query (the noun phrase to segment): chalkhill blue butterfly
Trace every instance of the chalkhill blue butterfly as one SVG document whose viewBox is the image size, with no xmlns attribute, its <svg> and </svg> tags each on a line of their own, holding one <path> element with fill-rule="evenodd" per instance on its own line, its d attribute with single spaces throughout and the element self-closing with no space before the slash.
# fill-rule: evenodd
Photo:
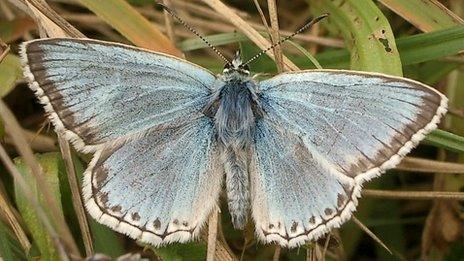
<svg viewBox="0 0 464 261">
<path fill-rule="evenodd" d="M 432 88 L 413 80 L 381 74 L 342 70 L 308 70 L 284 73 L 260 82 L 251 77 L 247 64 L 242 62 L 239 54 L 227 63 L 222 74 L 217 76 L 205 69 L 179 58 L 126 45 L 87 39 L 52 38 L 25 42 L 20 49 L 26 78 L 45 109 L 57 132 L 73 143 L 78 151 L 95 154 L 84 174 L 83 196 L 88 212 L 99 222 L 131 237 L 155 245 L 188 241 L 196 236 L 217 204 L 222 184 L 225 183 L 229 210 L 235 228 L 243 228 L 251 215 L 258 238 L 265 243 L 274 242 L 286 247 L 293 247 L 315 239 L 349 219 L 356 207 L 363 183 L 393 167 L 438 124 L 447 107 L 447 98 Z"/>
</svg>

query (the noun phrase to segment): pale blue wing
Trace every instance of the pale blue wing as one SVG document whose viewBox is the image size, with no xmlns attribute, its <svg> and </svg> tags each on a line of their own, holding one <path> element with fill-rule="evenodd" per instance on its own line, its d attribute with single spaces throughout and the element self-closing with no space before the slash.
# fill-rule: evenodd
<svg viewBox="0 0 464 261">
<path fill-rule="evenodd" d="M 299 137 L 291 132 L 287 131 L 285 126 L 276 126 L 266 119 L 260 119 L 256 125 L 254 151 L 250 167 L 252 213 L 258 235 L 261 240 L 267 242 L 275 242 L 285 247 L 294 247 L 302 244 L 309 240 L 316 239 L 331 227 L 337 226 L 349 218 L 356 205 L 356 198 L 359 194 L 360 187 L 355 185 L 354 180 L 333 170 L 321 159 L 310 151 L 304 141 Z"/>
<path fill-rule="evenodd" d="M 284 126 L 307 142 L 311 150 L 327 160 L 340 172 L 350 177 L 358 176 L 367 179 L 393 166 L 421 140 L 425 134 L 435 129 L 442 115 L 446 112 L 447 98 L 430 87 L 412 80 L 378 74 L 348 71 L 318 70 L 283 74 L 260 83 L 260 101 L 267 117 L 278 125 Z"/>
<path fill-rule="evenodd" d="M 446 111 L 447 99 L 442 94 L 423 84 L 407 79 L 377 74 L 348 71 L 317 70 L 282 74 L 260 83 L 259 101 L 265 113 L 262 120 L 257 124 L 254 161 L 251 168 L 253 216 L 255 220 L 258 234 L 262 240 L 292 247 L 317 238 L 330 229 L 338 226 L 349 218 L 357 205 L 357 199 L 360 195 L 362 183 L 395 166 L 428 133 L 437 127 L 439 120 Z"/>
<path fill-rule="evenodd" d="M 205 104 L 215 77 L 205 69 L 178 58 L 129 46 L 87 39 L 65 39 L 46 39 L 27 42 L 22 46 L 21 53 L 25 69 L 25 75 L 28 79 L 31 87 L 44 105 L 58 131 L 63 132 L 76 143 L 78 149 L 95 150 L 95 146 L 119 137 L 136 134 L 149 128 L 170 125 L 180 125 L 191 119 L 193 115 L 200 111 Z"/>
<path fill-rule="evenodd" d="M 181 127 L 165 129 L 161 131 L 151 130 L 144 136 L 118 144 L 106 143 L 103 149 L 97 151 L 85 174 L 83 194 L 88 211 L 95 219 L 117 231 L 128 235 L 133 238 L 156 245 L 172 242 L 182 242 L 190 240 L 197 234 L 216 205 L 220 191 L 223 174 L 222 167 L 217 162 L 216 142 L 214 138 L 213 122 L 208 118 L 202 117 Z"/>
</svg>

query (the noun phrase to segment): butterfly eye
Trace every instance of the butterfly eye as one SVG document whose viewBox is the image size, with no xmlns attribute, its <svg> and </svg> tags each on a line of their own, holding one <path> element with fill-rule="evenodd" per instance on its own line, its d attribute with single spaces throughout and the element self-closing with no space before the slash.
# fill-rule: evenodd
<svg viewBox="0 0 464 261">
<path fill-rule="evenodd" d="M 226 63 L 224 66 L 224 69 L 232 69 L 233 67 L 234 66 L 230 63 Z"/>
<path fill-rule="evenodd" d="M 250 71 L 250 69 L 248 65 L 246 64 L 239 67 L 242 69 L 248 71 Z"/>
</svg>

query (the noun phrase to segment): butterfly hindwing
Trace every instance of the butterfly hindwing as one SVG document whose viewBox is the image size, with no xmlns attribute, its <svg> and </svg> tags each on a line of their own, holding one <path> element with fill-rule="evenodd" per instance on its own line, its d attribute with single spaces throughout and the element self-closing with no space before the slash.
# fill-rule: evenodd
<svg viewBox="0 0 464 261">
<path fill-rule="evenodd" d="M 55 38 L 30 41 L 22 45 L 21 54 L 26 77 L 45 108 L 57 130 L 73 141 L 78 149 L 93 152 L 99 144 L 128 135 L 135 135 L 150 127 L 180 125 L 188 121 L 191 114 L 200 111 L 205 104 L 215 77 L 205 69 L 180 59 L 159 53 L 152 52 L 125 45 L 86 39 Z"/>
<path fill-rule="evenodd" d="M 265 113 L 264 118 L 257 123 L 254 155 L 251 166 L 253 216 L 255 220 L 258 234 L 262 240 L 292 247 L 317 238 L 331 228 L 339 226 L 350 217 L 356 206 L 363 182 L 372 178 L 395 166 L 426 134 L 435 129 L 442 115 L 446 112 L 447 100 L 442 94 L 423 84 L 407 79 L 378 74 L 336 70 L 317 70 L 282 74 L 260 83 L 260 103 Z"/>
<path fill-rule="evenodd" d="M 121 144 L 106 144 L 102 149 L 97 151 L 85 174 L 83 194 L 88 211 L 95 219 L 119 232 L 124 233 L 133 238 L 156 245 L 172 242 L 184 242 L 192 239 L 198 232 L 217 203 L 223 174 L 222 168 L 217 162 L 216 142 L 214 138 L 213 122 L 209 118 L 201 117 L 181 127 L 150 131 L 144 136 L 129 140 Z"/>
<path fill-rule="evenodd" d="M 287 247 L 293 247 L 315 238 L 326 232 L 328 226 L 336 226 L 347 219 L 355 208 L 357 195 L 360 188 L 355 186 L 355 181 L 333 170 L 309 150 L 303 140 L 293 133 L 286 131 L 285 127 L 273 125 L 270 121 L 262 119 L 257 122 L 255 137 L 255 145 L 250 170 L 253 217 L 256 223 L 256 230 L 260 239 L 267 242 L 275 242 Z"/>
</svg>

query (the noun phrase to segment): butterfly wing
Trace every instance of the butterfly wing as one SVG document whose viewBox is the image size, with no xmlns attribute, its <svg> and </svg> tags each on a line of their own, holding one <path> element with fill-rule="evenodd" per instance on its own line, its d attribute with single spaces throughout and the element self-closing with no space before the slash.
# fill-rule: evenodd
<svg viewBox="0 0 464 261">
<path fill-rule="evenodd" d="M 57 130 L 73 141 L 78 149 L 90 152 L 95 151 L 98 146 L 108 141 L 125 136 L 136 135 L 147 128 L 180 125 L 191 119 L 193 114 L 200 111 L 205 104 L 215 77 L 207 70 L 183 60 L 170 56 L 119 44 L 86 39 L 53 38 L 26 42 L 21 48 L 21 54 L 26 76 L 32 88 L 43 104 Z"/>
<path fill-rule="evenodd" d="M 25 72 L 31 87 L 44 105 L 57 131 L 62 133 L 75 144 L 77 149 L 95 154 L 85 173 L 83 192 L 86 206 L 92 216 L 100 222 L 134 238 L 156 245 L 174 241 L 187 241 L 196 235 L 216 203 L 219 194 L 222 172 L 217 166 L 214 155 L 216 148 L 211 120 L 201 114 L 215 79 L 209 72 L 195 65 L 173 57 L 128 46 L 86 39 L 46 39 L 28 42 L 23 45 L 21 51 Z"/>
<path fill-rule="evenodd" d="M 353 179 L 347 177 L 333 170 L 318 157 L 309 150 L 303 139 L 281 127 L 275 125 L 265 118 L 257 121 L 255 132 L 255 146 L 250 169 L 252 212 L 256 225 L 256 230 L 260 239 L 266 242 L 275 242 L 287 247 L 292 247 L 302 244 L 308 240 L 316 238 L 325 232 L 327 227 L 334 227 L 347 219 L 355 207 L 356 198 L 360 192 Z"/>
<path fill-rule="evenodd" d="M 98 150 L 85 173 L 83 194 L 87 209 L 92 216 L 100 222 L 119 232 L 124 233 L 135 239 L 156 245 L 172 242 L 184 242 L 190 240 L 198 233 L 208 216 L 216 205 L 220 190 L 223 173 L 221 167 L 217 163 L 213 124 L 209 118 L 203 117 L 190 122 L 183 126 L 161 130 L 152 129 L 144 136 L 121 143 L 108 143 L 102 148 Z"/>
<path fill-rule="evenodd" d="M 348 71 L 318 70 L 282 74 L 260 83 L 260 101 L 265 113 L 265 119 L 270 122 L 261 131 L 261 135 L 268 138 L 256 137 L 256 170 L 253 178 L 256 186 L 254 208 L 260 209 L 261 203 L 268 206 L 254 214 L 261 237 L 267 241 L 276 241 L 284 245 L 294 246 L 307 240 L 316 238 L 328 229 L 338 225 L 349 217 L 356 206 L 362 183 L 395 166 L 426 134 L 435 129 L 442 115 L 446 112 L 447 100 L 442 94 L 423 84 L 407 79 L 377 74 Z M 268 139 L 284 140 L 289 139 L 300 140 L 301 154 L 309 157 L 306 161 L 297 159 L 297 154 L 277 157 L 277 153 L 265 155 L 273 146 Z M 281 205 L 274 205 L 274 201 L 270 200 L 271 195 L 286 197 L 293 195 L 293 200 L 281 201 Z M 286 134 L 272 130 L 271 126 L 285 126 Z M 338 194 L 347 199 L 348 203 L 338 204 Z M 281 230 L 277 232 L 275 222 L 281 222 Z M 288 214 L 287 208 L 296 209 L 294 214 Z M 277 184 L 272 186 L 264 185 L 264 181 Z M 281 150 L 291 151 L 290 144 Z M 288 186 L 282 192 L 279 186 Z M 308 164 L 309 169 L 296 166 L 304 166 Z M 293 144 L 297 141 L 288 141 Z"/>
</svg>

